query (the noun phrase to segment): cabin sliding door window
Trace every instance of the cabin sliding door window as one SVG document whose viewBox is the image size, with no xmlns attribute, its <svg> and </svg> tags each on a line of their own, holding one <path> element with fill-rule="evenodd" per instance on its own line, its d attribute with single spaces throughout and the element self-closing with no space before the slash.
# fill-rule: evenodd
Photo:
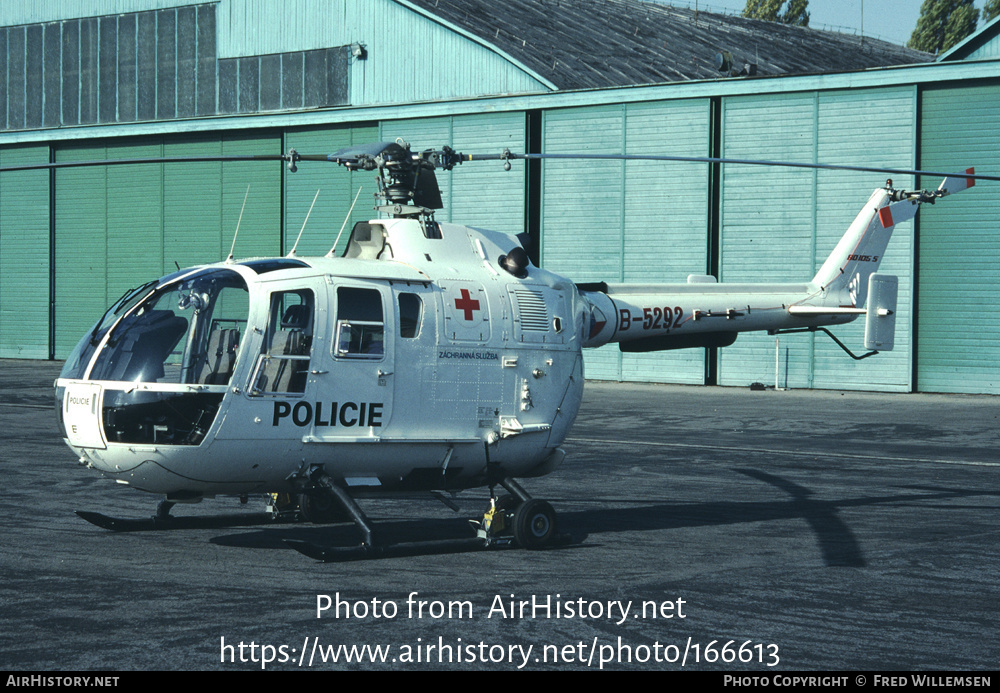
<svg viewBox="0 0 1000 693">
<path fill-rule="evenodd" d="M 406 292 L 401 292 L 398 296 L 398 303 L 400 324 L 399 333 L 401 338 L 408 339 L 413 339 L 419 337 L 423 309 L 421 297 L 418 294 Z"/>
<path fill-rule="evenodd" d="M 250 395 L 285 394 L 299 394 L 304 393 L 309 372 L 315 310 L 314 293 L 310 290 L 297 290 L 273 293 L 271 297 L 267 329 L 252 381 Z"/>
<path fill-rule="evenodd" d="M 384 354 L 384 322 L 381 292 L 376 289 L 345 287 L 338 287 L 337 292 L 337 337 L 335 345 L 337 358 L 380 359 Z"/>
</svg>

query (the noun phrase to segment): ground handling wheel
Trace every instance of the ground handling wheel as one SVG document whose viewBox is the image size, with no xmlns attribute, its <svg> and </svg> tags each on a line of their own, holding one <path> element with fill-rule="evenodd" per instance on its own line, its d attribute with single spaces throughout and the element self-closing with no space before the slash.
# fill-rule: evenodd
<svg viewBox="0 0 1000 693">
<path fill-rule="evenodd" d="M 330 494 L 325 493 L 320 489 L 315 489 L 298 494 L 299 510 L 304 520 L 316 524 L 330 524 L 350 521 L 350 517 L 335 500 Z"/>
<path fill-rule="evenodd" d="M 513 530 L 515 540 L 519 546 L 529 549 L 541 548 L 553 542 L 557 536 L 556 513 L 548 502 L 536 499 L 524 501 L 515 511 L 513 521 Z"/>
</svg>

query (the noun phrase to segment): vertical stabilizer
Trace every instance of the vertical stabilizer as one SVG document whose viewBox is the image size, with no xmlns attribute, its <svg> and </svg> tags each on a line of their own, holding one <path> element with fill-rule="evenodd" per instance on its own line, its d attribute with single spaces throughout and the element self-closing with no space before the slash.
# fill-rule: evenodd
<svg viewBox="0 0 1000 693">
<path fill-rule="evenodd" d="M 891 204 L 892 190 L 880 189 L 875 191 L 812 281 L 828 293 L 848 291 L 853 306 L 860 307 L 864 305 L 867 297 L 870 276 L 877 271 L 896 224 L 913 217 L 919 204 L 907 199 Z"/>
</svg>

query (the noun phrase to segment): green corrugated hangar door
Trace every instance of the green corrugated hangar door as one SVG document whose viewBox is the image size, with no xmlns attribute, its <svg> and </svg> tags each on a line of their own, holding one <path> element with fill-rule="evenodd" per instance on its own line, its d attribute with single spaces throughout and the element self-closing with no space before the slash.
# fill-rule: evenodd
<svg viewBox="0 0 1000 693">
<path fill-rule="evenodd" d="M 375 173 L 370 171 L 351 172 L 335 163 L 302 161 L 298 163 L 296 172 L 285 174 L 285 228 L 283 253 L 295 248 L 297 256 L 326 255 L 337 241 L 337 253 L 345 248 L 355 222 L 369 220 L 375 216 L 372 209 L 376 190 Z M 286 133 L 286 149 L 291 148 L 302 154 L 331 154 L 345 148 L 378 141 L 378 130 L 376 125 L 344 126 L 328 126 L 292 129 Z"/>
<path fill-rule="evenodd" d="M 46 170 L 0 173 L 0 358 L 27 358 L 44 359 L 49 357 L 49 297 L 50 291 L 49 270 L 49 174 Z M 10 166 L 48 163 L 49 146 L 19 146 L 0 149 L 0 166 Z"/>
<path fill-rule="evenodd" d="M 726 282 L 808 282 L 815 274 L 875 189 L 885 184 L 885 175 L 725 164 L 722 173 L 720 249 L 720 280 Z M 915 89 L 907 88 L 852 90 L 726 98 L 723 102 L 723 156 L 731 158 L 903 168 L 912 168 L 914 161 Z M 899 290 L 895 350 L 860 362 L 853 361 L 824 335 L 799 334 L 776 337 L 760 333 L 741 334 L 734 345 L 720 350 L 719 384 L 738 386 L 759 382 L 791 387 L 909 391 L 911 376 L 912 284 L 912 221 L 897 226 L 879 271 L 899 276 Z M 831 330 L 856 353 L 863 352 L 864 323 L 860 320 Z M 895 187 L 912 189 L 911 179 L 896 179 Z"/>
<path fill-rule="evenodd" d="M 708 260 L 709 166 L 702 163 L 620 161 L 544 160 L 542 178 L 542 265 L 577 282 L 685 282 L 689 274 L 705 274 Z M 545 153 L 642 154 L 671 154 L 681 156 L 709 156 L 711 139 L 711 102 L 707 98 L 546 111 L 543 120 L 543 149 Z M 615 344 L 586 352 L 586 376 L 592 379 L 703 384 L 705 376 L 705 352 L 701 348 L 645 354 L 623 354 Z"/>
<path fill-rule="evenodd" d="M 64 169 L 55 172 L 55 357 L 65 358 L 82 335 L 123 292 L 182 267 L 225 260 L 246 200 L 234 253 L 237 258 L 278 254 L 281 242 L 281 164 L 277 162 L 200 162 L 196 163 L 155 163 Z M 205 137 L 147 139 L 112 145 L 66 144 L 55 150 L 56 161 L 282 153 L 280 136 L 243 134 Z"/>
<path fill-rule="evenodd" d="M 917 333 L 917 389 L 924 392 L 999 393 L 1000 385 L 1000 320 L 995 307 L 1000 304 L 1000 285 L 997 281 L 998 258 L 1000 254 L 1000 205 L 997 201 L 997 183 L 983 182 L 932 207 L 925 205 L 920 213 L 919 310 Z M 995 84 L 972 88 L 930 88 L 922 92 L 921 169 L 958 172 L 974 166 L 979 173 L 1000 171 L 1000 149 L 997 145 L 997 134 L 1000 130 L 1000 88 Z M 921 181 L 924 187 L 938 187 L 939 179 Z"/>
</svg>

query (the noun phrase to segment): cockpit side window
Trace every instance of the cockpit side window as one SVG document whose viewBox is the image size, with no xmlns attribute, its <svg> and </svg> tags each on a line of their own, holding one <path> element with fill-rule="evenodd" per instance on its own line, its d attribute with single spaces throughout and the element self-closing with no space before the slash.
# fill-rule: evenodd
<svg viewBox="0 0 1000 693">
<path fill-rule="evenodd" d="M 254 375 L 250 395 L 277 394 L 300 394 L 304 392 L 308 376 L 312 343 L 315 306 L 314 295 L 311 290 L 296 290 L 272 293 L 271 297 L 268 322 L 262 349 Z"/>
</svg>

